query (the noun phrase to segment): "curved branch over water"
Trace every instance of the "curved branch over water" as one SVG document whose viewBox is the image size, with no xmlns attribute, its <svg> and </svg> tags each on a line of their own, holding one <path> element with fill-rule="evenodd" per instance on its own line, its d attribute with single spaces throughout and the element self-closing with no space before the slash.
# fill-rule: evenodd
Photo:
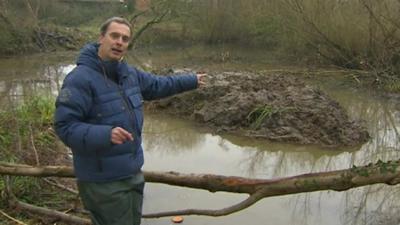
<svg viewBox="0 0 400 225">
<path fill-rule="evenodd" d="M 228 215 L 242 210 L 251 206 L 264 197 L 262 192 L 256 192 L 243 201 L 231 206 L 222 209 L 216 210 L 193 209 L 189 209 L 172 211 L 156 213 L 145 214 L 141 217 L 146 218 L 155 218 L 171 216 L 181 215 L 196 215 L 213 216 L 215 217 Z"/>
<path fill-rule="evenodd" d="M 211 192 L 215 192 L 219 191 L 250 194 L 249 198 L 235 205 L 225 208 L 217 210 L 213 210 L 191 209 L 149 214 L 143 216 L 146 218 L 163 217 L 177 215 L 193 215 L 224 216 L 244 209 L 252 205 L 261 199 L 268 197 L 275 196 L 308 192 L 327 190 L 344 191 L 352 188 L 381 183 L 391 185 L 395 185 L 400 183 L 400 160 L 384 162 L 378 161 L 377 163 L 359 167 L 354 166 L 349 169 L 312 173 L 289 177 L 270 179 L 254 179 L 232 176 L 226 176 L 207 174 L 184 174 L 173 172 L 144 172 L 145 178 L 147 182 L 161 183 L 178 186 L 192 188 L 207 190 Z M 74 177 L 72 167 L 50 166 L 35 167 L 31 166 L 5 163 L 0 163 L 0 175 L 10 175 L 27 176 L 46 177 L 50 176 L 65 177 Z"/>
</svg>

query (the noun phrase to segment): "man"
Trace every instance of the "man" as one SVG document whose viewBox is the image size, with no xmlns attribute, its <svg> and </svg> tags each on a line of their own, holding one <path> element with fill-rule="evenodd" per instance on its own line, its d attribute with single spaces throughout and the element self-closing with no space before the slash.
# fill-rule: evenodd
<svg viewBox="0 0 400 225">
<path fill-rule="evenodd" d="M 140 225 L 143 196 L 144 180 L 141 170 L 143 164 L 142 135 L 143 116 L 142 107 L 142 99 L 147 100 L 155 99 L 194 89 L 203 84 L 202 78 L 204 74 L 191 74 L 175 76 L 157 76 L 143 72 L 127 65 L 123 58 L 126 53 L 132 34 L 131 26 L 127 20 L 118 17 L 114 17 L 107 20 L 101 27 L 98 43 L 86 45 L 81 51 L 77 61 L 77 67 L 65 78 L 62 88 L 56 101 L 55 122 L 56 133 L 64 143 L 72 149 L 74 168 L 80 195 L 85 207 L 90 212 L 93 225 Z"/>
</svg>

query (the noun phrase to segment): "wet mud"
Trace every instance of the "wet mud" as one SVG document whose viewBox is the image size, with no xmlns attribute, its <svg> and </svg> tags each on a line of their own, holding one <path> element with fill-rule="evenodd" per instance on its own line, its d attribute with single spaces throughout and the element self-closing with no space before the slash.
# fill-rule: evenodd
<svg viewBox="0 0 400 225">
<path fill-rule="evenodd" d="M 206 86 L 200 89 L 161 100 L 148 103 L 147 107 L 192 119 L 213 129 L 218 132 L 225 132 L 275 141 L 303 144 L 314 144 L 328 147 L 355 146 L 365 142 L 370 138 L 363 121 L 352 120 L 342 106 L 319 89 L 311 86 L 298 77 L 286 74 L 257 74 L 242 72 L 224 72 L 222 73 L 208 74 Z"/>
</svg>

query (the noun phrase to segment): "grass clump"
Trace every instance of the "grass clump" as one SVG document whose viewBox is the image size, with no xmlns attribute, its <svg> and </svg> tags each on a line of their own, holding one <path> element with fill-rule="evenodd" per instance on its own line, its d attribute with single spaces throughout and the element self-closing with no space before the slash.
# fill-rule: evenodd
<svg viewBox="0 0 400 225">
<path fill-rule="evenodd" d="M 57 139 L 52 127 L 53 123 L 54 103 L 54 98 L 49 96 L 41 95 L 33 95 L 18 102 L 11 104 L 0 112 L 0 145 L 1 151 L 0 156 L 7 161 L 14 161 L 19 163 L 38 164 L 37 160 L 40 158 L 45 157 L 46 161 L 53 156 L 46 156 L 49 150 L 55 151 L 57 144 Z"/>
<path fill-rule="evenodd" d="M 57 138 L 53 129 L 53 114 L 55 109 L 54 102 L 54 97 L 49 95 L 35 94 L 22 99 L 16 100 L 0 110 L 0 155 L 1 161 L 11 163 L 35 165 L 68 165 L 71 163 L 66 149 Z M 64 209 L 72 202 L 76 201 L 77 196 L 68 192 L 60 192 L 59 188 L 50 185 L 44 180 L 33 177 L 15 176 L 10 176 L 9 183 L 13 193 L 18 200 L 35 205 L 59 210 Z M 31 219 L 26 217 L 22 212 L 15 211 L 13 208 L 9 208 L 7 197 L 5 194 L 6 186 L 6 177 L 0 177 L 0 208 L 4 210 L 7 214 L 24 221 L 31 221 Z M 57 179 L 57 182 L 70 187 L 75 183 L 72 180 L 64 179 Z M 29 222 L 29 224 L 42 224 L 42 219 L 34 218 L 35 222 Z M 0 224 L 6 224 L 9 222 L 0 216 Z"/>
<path fill-rule="evenodd" d="M 253 129 L 259 129 L 264 122 L 266 120 L 270 118 L 275 114 L 279 113 L 283 110 L 282 109 L 267 105 L 265 105 L 257 107 L 248 114 L 246 118 L 248 120 L 247 121 Z"/>
<path fill-rule="evenodd" d="M 268 105 L 262 105 L 264 106 L 259 106 L 255 108 L 247 115 L 246 119 L 251 128 L 255 129 L 259 129 L 264 122 L 269 119 L 276 115 L 283 113 L 289 110 L 293 110 L 295 108 L 291 107 L 276 107 Z"/>
<path fill-rule="evenodd" d="M 384 87 L 383 85 L 384 90 L 392 93 L 400 93 L 400 79 L 391 79 L 389 80 L 388 80 L 384 82 Z"/>
</svg>

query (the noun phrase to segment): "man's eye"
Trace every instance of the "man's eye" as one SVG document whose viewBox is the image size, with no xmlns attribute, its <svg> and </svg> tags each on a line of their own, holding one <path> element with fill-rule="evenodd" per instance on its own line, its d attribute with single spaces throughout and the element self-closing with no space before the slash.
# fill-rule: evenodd
<svg viewBox="0 0 400 225">
<path fill-rule="evenodd" d="M 130 37 L 126 35 L 122 35 L 117 33 L 110 33 L 110 35 L 111 39 L 115 40 L 121 38 L 123 39 L 121 40 L 125 43 L 128 43 L 130 41 Z"/>
<path fill-rule="evenodd" d="M 121 36 L 119 34 L 115 33 L 110 33 L 110 37 L 113 39 L 117 39 Z"/>
<path fill-rule="evenodd" d="M 122 36 L 122 41 L 126 43 L 130 41 L 130 37 L 128 36 Z"/>
</svg>

